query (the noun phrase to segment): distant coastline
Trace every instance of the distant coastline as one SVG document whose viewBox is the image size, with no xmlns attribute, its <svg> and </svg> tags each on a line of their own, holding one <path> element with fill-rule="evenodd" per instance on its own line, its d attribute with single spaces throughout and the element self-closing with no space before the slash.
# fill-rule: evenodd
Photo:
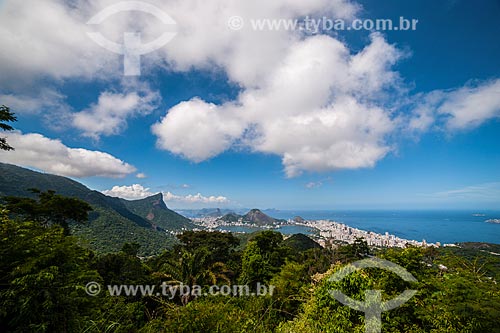
<svg viewBox="0 0 500 333">
<path fill-rule="evenodd" d="M 428 246 L 439 247 L 441 246 L 440 242 L 432 243 L 428 243 L 424 240 L 420 241 L 401 238 L 387 232 L 381 233 L 359 229 L 331 220 L 309 220 L 298 216 L 287 220 L 276 220 L 268 224 L 258 224 L 245 221 L 241 218 L 236 221 L 227 221 L 222 217 L 216 217 L 208 216 L 200 218 L 194 218 L 193 222 L 203 228 L 210 230 L 217 230 L 225 232 L 247 233 L 260 230 L 266 230 L 273 229 L 279 232 L 288 227 L 301 227 L 305 230 L 310 230 L 309 236 L 311 237 L 322 246 L 333 243 L 340 242 L 351 244 L 355 242 L 357 238 L 362 238 L 367 241 L 368 245 L 380 247 L 398 247 L 403 248 L 409 245 L 424 247 Z"/>
<path fill-rule="evenodd" d="M 301 216 L 306 220 L 330 220 L 354 228 L 383 235 L 387 232 L 401 239 L 422 241 L 424 239 L 429 243 L 453 244 L 467 242 L 479 242 L 500 244 L 500 236 L 497 222 L 484 223 L 488 219 L 496 220 L 500 215 L 500 211 L 444 210 L 314 210 L 268 210 L 263 210 L 263 212 L 275 218 L 287 220 L 292 219 L 296 216 Z M 292 231 L 298 227 L 285 227 L 286 231 Z M 233 231 L 241 229 L 232 226 Z M 203 217 L 198 214 L 198 218 Z"/>
</svg>

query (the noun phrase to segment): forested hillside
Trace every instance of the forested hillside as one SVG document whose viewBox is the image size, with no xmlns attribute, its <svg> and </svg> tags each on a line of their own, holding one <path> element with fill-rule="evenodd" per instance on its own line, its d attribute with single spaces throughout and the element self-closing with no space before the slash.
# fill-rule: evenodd
<svg viewBox="0 0 500 333">
<path fill-rule="evenodd" d="M 51 190 L 61 195 L 80 199 L 90 204 L 93 210 L 90 214 L 88 223 L 82 224 L 70 224 L 74 234 L 80 237 L 83 244 L 100 253 L 118 251 L 124 242 L 138 242 L 141 246 L 140 254 L 145 255 L 157 254 L 168 248 L 175 242 L 175 238 L 167 231 L 189 230 L 194 227 L 190 220 L 168 209 L 162 200 L 161 193 L 151 197 L 135 201 L 129 201 L 107 196 L 97 191 L 91 190 L 85 186 L 69 178 L 37 172 L 9 164 L 0 163 L 0 196 L 16 196 L 33 198 L 37 196 L 29 189 L 37 189 L 41 191 Z"/>
<path fill-rule="evenodd" d="M 59 224 L 43 225 L 11 214 L 1 207 L 0 219 L 0 332 L 276 332 L 365 332 L 364 314 L 341 304 L 331 296 L 330 291 L 339 290 L 359 301 L 363 301 L 366 290 L 382 290 L 382 300 L 390 299 L 407 289 L 417 290 L 417 294 L 399 308 L 382 313 L 382 332 L 422 332 L 437 333 L 460 332 L 500 332 L 500 288 L 497 282 L 500 257 L 469 248 L 465 257 L 457 250 L 426 248 L 386 249 L 373 253 L 362 239 L 353 244 L 330 248 L 321 248 L 303 235 L 285 241 L 280 233 L 268 230 L 252 234 L 243 246 L 239 246 L 239 239 L 228 233 L 188 231 L 178 236 L 178 244 L 160 255 L 141 260 L 138 256 L 140 244 L 122 242 L 121 252 L 98 254 L 81 246 L 78 236 L 66 235 Z M 407 282 L 390 272 L 375 268 L 361 269 L 336 282 L 328 278 L 348 264 L 374 255 L 402 266 L 416 278 L 417 282 Z M 223 286 L 247 286 L 251 294 L 222 293 Z M 187 286 L 199 286 L 199 292 L 180 293 Z M 116 293 L 124 286 L 137 293 Z M 208 293 L 216 285 L 222 292 Z M 172 288 L 163 293 L 162 283 Z M 263 287 L 272 292 L 262 293 Z M 149 286 L 157 289 L 140 289 Z"/>
</svg>

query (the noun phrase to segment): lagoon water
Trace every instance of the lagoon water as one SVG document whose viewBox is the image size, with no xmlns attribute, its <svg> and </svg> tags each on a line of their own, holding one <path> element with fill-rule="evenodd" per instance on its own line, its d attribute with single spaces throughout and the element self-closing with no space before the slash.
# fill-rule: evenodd
<svg viewBox="0 0 500 333">
<path fill-rule="evenodd" d="M 346 224 L 352 227 L 382 234 L 388 232 L 402 238 L 422 241 L 424 239 L 428 242 L 454 243 L 459 242 L 486 242 L 500 244 L 500 224 L 486 223 L 486 219 L 500 219 L 500 211 L 413 211 L 407 210 L 401 211 L 285 211 L 272 210 L 265 213 L 276 218 L 288 219 L 297 216 L 312 220 L 327 219 Z M 297 231 L 287 230 L 280 230 L 284 233 L 293 233 L 300 232 L 304 233 L 308 230 Z M 480 213 L 485 216 L 475 216 Z"/>
</svg>

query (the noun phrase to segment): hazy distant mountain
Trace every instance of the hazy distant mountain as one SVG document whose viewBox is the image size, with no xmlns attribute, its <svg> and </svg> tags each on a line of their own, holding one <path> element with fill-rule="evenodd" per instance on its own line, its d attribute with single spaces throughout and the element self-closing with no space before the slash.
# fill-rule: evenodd
<svg viewBox="0 0 500 333">
<path fill-rule="evenodd" d="M 214 209 L 204 209 L 200 210 L 198 214 L 202 215 L 206 217 L 219 217 L 224 215 L 219 207 Z"/>
<path fill-rule="evenodd" d="M 235 213 L 230 213 L 226 214 L 220 218 L 218 220 L 230 223 L 231 222 L 238 222 L 242 217 L 242 216 Z"/>
<path fill-rule="evenodd" d="M 224 215 L 229 213 L 233 213 L 234 211 L 230 209 L 212 208 L 204 208 L 202 209 L 180 209 L 176 210 L 176 211 L 184 216 L 192 218 L 214 217 L 215 218 L 224 216 Z"/>
<path fill-rule="evenodd" d="M 85 186 L 73 180 L 59 176 L 37 172 L 9 164 L 0 163 L 0 196 L 16 196 L 35 197 L 28 188 L 36 188 L 43 191 L 53 190 L 62 195 L 81 199 L 89 203 L 93 207 L 94 211 L 90 213 L 89 224 L 72 226 L 73 233 L 88 242 L 89 246 L 97 251 L 106 252 L 119 250 L 124 242 L 138 242 L 141 246 L 141 254 L 147 254 L 158 253 L 173 243 L 175 237 L 164 231 L 169 230 L 177 231 L 182 228 L 191 229 L 195 226 L 190 220 L 178 214 L 167 208 L 160 194 L 141 200 L 131 201 L 107 196 L 97 191 L 91 190 Z"/>
<path fill-rule="evenodd" d="M 293 219 L 294 222 L 299 223 L 303 223 L 306 221 L 300 216 L 295 216 Z"/>
</svg>

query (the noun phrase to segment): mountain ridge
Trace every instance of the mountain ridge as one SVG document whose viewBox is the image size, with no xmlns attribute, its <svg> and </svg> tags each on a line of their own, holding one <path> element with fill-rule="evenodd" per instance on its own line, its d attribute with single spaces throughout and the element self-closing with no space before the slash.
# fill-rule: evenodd
<svg viewBox="0 0 500 333">
<path fill-rule="evenodd" d="M 158 253 L 170 247 L 175 241 L 171 233 L 186 229 L 192 229 L 196 227 L 190 220 L 170 210 L 163 201 L 162 193 L 156 194 L 150 197 L 134 201 L 108 196 L 100 192 L 93 190 L 74 180 L 61 176 L 31 170 L 11 164 L 0 163 L 0 197 L 7 196 L 33 197 L 37 196 L 27 189 L 36 188 L 42 191 L 53 190 L 58 194 L 65 196 L 78 198 L 90 204 L 94 210 L 89 214 L 89 222 L 84 225 L 72 225 L 72 231 L 76 236 L 81 236 L 88 246 L 99 252 L 106 252 L 119 251 L 124 242 L 136 242 L 140 244 L 142 254 L 149 254 Z M 150 213 L 154 214 L 154 218 L 147 218 Z"/>
<path fill-rule="evenodd" d="M 254 208 L 249 211 L 245 214 L 241 215 L 234 213 L 230 213 L 226 214 L 217 220 L 222 221 L 228 223 L 234 223 L 238 222 L 252 224 L 261 226 L 274 224 L 286 221 L 282 219 L 277 219 L 270 216 L 264 213 L 259 209 Z"/>
<path fill-rule="evenodd" d="M 145 218 L 155 229 L 167 231 L 190 230 L 197 227 L 190 220 L 168 208 L 163 199 L 163 195 L 161 192 L 154 195 L 142 199 L 134 200 L 128 200 L 120 198 L 121 202 L 131 211 Z"/>
</svg>

